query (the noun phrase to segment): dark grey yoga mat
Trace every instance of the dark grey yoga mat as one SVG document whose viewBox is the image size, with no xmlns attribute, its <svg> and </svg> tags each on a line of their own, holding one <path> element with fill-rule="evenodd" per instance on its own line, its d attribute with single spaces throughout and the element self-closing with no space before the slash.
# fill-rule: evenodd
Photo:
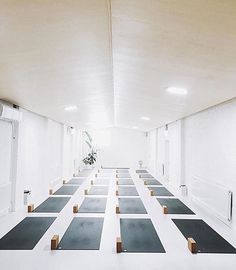
<svg viewBox="0 0 236 270">
<path fill-rule="evenodd" d="M 151 186 L 147 187 L 150 189 L 148 190 L 153 190 L 154 192 L 154 196 L 174 196 L 173 194 L 164 187 L 149 187 Z"/>
<path fill-rule="evenodd" d="M 123 186 L 119 186 L 118 189 L 118 195 L 121 196 L 138 196 L 138 193 L 136 188 L 135 187 Z"/>
<path fill-rule="evenodd" d="M 94 185 L 109 185 L 110 183 L 110 179 L 101 179 L 103 178 L 94 180 Z"/>
<path fill-rule="evenodd" d="M 57 217 L 27 217 L 24 219 L 10 231 L 4 236 L 0 239 L 0 250 L 32 250 L 48 229 Z"/>
<path fill-rule="evenodd" d="M 88 194 L 89 195 L 108 195 L 108 191 L 109 187 L 107 186 L 92 186 L 89 191 Z"/>
<path fill-rule="evenodd" d="M 119 174 L 122 173 L 120 174 L 125 173 L 127 173 L 125 174 L 129 173 L 129 170 L 125 170 L 127 169 L 123 170 L 119 170 L 115 171 Z"/>
<path fill-rule="evenodd" d="M 69 184 L 72 185 L 82 185 L 84 183 L 85 179 L 86 178 L 72 178 L 72 179 L 68 181 L 65 185 Z"/>
<path fill-rule="evenodd" d="M 139 174 L 139 178 L 155 178 L 150 174 Z"/>
<path fill-rule="evenodd" d="M 120 174 L 117 174 L 117 178 L 131 178 L 130 174 L 128 173 L 124 173 Z"/>
<path fill-rule="evenodd" d="M 172 219 L 172 220 L 181 232 L 186 239 L 188 238 L 192 238 L 196 241 L 198 250 L 198 253 L 221 253 L 225 254 L 232 253 L 236 253 L 236 249 L 228 242 L 215 231 L 206 223 L 202 220 L 196 219 Z"/>
<path fill-rule="evenodd" d="M 131 178 L 125 179 L 121 178 L 123 179 L 116 180 L 118 181 L 118 185 L 134 185 L 134 183 L 132 179 Z"/>
<path fill-rule="evenodd" d="M 99 250 L 103 225 L 103 218 L 83 217 L 77 217 L 72 219 L 72 221 L 69 226 L 62 238 L 58 246 L 59 251 L 60 250 Z"/>
<path fill-rule="evenodd" d="M 119 198 L 119 204 L 120 214 L 147 214 L 147 212 L 140 198 Z"/>
<path fill-rule="evenodd" d="M 79 213 L 105 213 L 107 199 L 105 198 L 90 198 L 86 197 L 82 203 L 79 209 Z"/>
<path fill-rule="evenodd" d="M 121 169 L 124 170 L 122 169 L 127 169 L 127 170 L 131 168 L 123 167 L 103 167 L 103 166 L 100 168 L 105 169 L 111 169 L 109 170 L 118 169 L 116 170 Z"/>
<path fill-rule="evenodd" d="M 160 182 L 155 179 L 141 179 L 146 182 L 146 185 L 162 185 Z"/>
<path fill-rule="evenodd" d="M 74 195 L 74 193 L 78 190 L 79 186 L 71 186 L 63 185 L 62 187 L 57 190 L 57 191 L 52 194 L 54 195 Z"/>
<path fill-rule="evenodd" d="M 34 210 L 33 212 L 42 213 L 58 213 L 63 209 L 70 199 L 70 197 L 50 197 L 47 199 Z"/>
<path fill-rule="evenodd" d="M 139 173 L 137 174 L 142 173 L 148 173 L 148 171 L 146 170 L 136 170 L 136 173 Z"/>
<path fill-rule="evenodd" d="M 91 170 L 90 172 L 80 173 L 77 175 L 75 176 L 78 177 L 84 177 L 85 178 L 89 176 L 92 172 Z"/>
<path fill-rule="evenodd" d="M 168 214 L 187 214 L 194 215 L 195 213 L 182 202 L 178 199 L 172 198 L 157 198 L 157 200 L 163 207 L 163 205 L 167 206 L 168 210 Z"/>
<path fill-rule="evenodd" d="M 150 219 L 137 219 L 129 218 L 125 219 L 121 218 L 120 221 L 120 225 L 122 245 L 122 251 L 125 252 L 150 253 L 165 253 L 165 250 Z"/>
</svg>

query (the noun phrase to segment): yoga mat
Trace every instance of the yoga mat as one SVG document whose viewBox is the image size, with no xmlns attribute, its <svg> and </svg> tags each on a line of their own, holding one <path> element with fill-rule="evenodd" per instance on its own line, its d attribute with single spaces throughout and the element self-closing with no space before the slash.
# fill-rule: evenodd
<svg viewBox="0 0 236 270">
<path fill-rule="evenodd" d="M 127 173 L 125 174 L 129 173 L 129 170 L 125 170 L 127 169 L 123 170 L 119 170 L 115 171 L 119 174 L 122 173 L 120 174 L 125 173 Z"/>
<path fill-rule="evenodd" d="M 120 221 L 121 236 L 122 244 L 122 251 L 125 252 L 151 253 L 165 253 L 165 250 L 150 219 L 139 219 L 129 218 L 125 219 L 123 217 Z"/>
<path fill-rule="evenodd" d="M 147 212 L 140 198 L 119 198 L 119 204 L 120 214 L 147 214 Z"/>
<path fill-rule="evenodd" d="M 164 187 L 149 187 L 148 186 L 149 190 L 153 190 L 154 192 L 154 196 L 174 196 L 173 194 Z"/>
<path fill-rule="evenodd" d="M 54 195 L 74 195 L 74 193 L 78 190 L 79 186 L 71 186 L 63 185 L 62 187 L 57 190 L 57 191 L 52 194 Z"/>
<path fill-rule="evenodd" d="M 72 179 L 68 181 L 65 185 L 69 184 L 70 185 L 82 185 L 84 183 L 85 179 L 86 178 L 72 178 Z"/>
<path fill-rule="evenodd" d="M 70 199 L 70 197 L 50 197 L 47 199 L 34 210 L 33 212 L 42 213 L 46 212 L 47 213 L 58 213 L 63 209 Z"/>
<path fill-rule="evenodd" d="M 24 219 L 10 231 L 4 236 L 0 239 L 0 250 L 32 250 L 36 245 L 57 217 L 27 217 Z M 14 257 L 11 258 L 14 259 Z"/>
<path fill-rule="evenodd" d="M 162 185 L 160 182 L 154 179 L 141 179 L 146 182 L 146 185 Z"/>
<path fill-rule="evenodd" d="M 99 250 L 102 231 L 103 225 L 103 218 L 85 217 L 77 217 L 72 219 L 72 221 L 69 226 L 62 238 L 58 246 L 59 251 L 60 250 Z"/>
<path fill-rule="evenodd" d="M 221 253 L 225 254 L 236 253 L 236 249 L 228 242 L 222 237 L 206 223 L 202 220 L 198 219 L 172 219 L 172 220 L 186 239 L 189 238 L 193 238 L 196 242 L 197 243 L 198 253 Z"/>
<path fill-rule="evenodd" d="M 134 183 L 132 179 L 130 178 L 126 179 L 119 179 L 118 181 L 118 185 L 134 185 Z"/>
<path fill-rule="evenodd" d="M 148 171 L 146 170 L 136 170 L 136 173 L 139 173 L 137 174 L 142 173 L 140 174 L 144 173 L 148 173 Z"/>
<path fill-rule="evenodd" d="M 150 174 L 139 174 L 139 178 L 155 178 Z"/>
<path fill-rule="evenodd" d="M 126 173 L 122 174 L 117 174 L 117 177 L 120 178 L 131 178 L 129 172 L 128 174 Z"/>
<path fill-rule="evenodd" d="M 105 213 L 107 199 L 105 198 L 87 198 L 89 197 L 85 198 L 81 205 L 79 209 L 79 213 Z"/>
<path fill-rule="evenodd" d="M 93 185 L 90 189 L 88 193 L 88 195 L 108 195 L 108 188 L 110 187 L 106 186 L 95 186 Z"/>
<path fill-rule="evenodd" d="M 121 186 L 119 186 L 118 189 L 118 195 L 121 196 L 138 196 L 138 193 L 135 187 Z"/>
<path fill-rule="evenodd" d="M 190 209 L 182 202 L 178 199 L 170 198 L 172 199 L 166 198 L 157 198 L 157 200 L 163 207 L 163 205 L 167 206 L 168 210 L 168 214 L 187 214 L 194 215 L 195 213 Z"/>
<path fill-rule="evenodd" d="M 110 179 L 96 179 L 98 180 L 94 180 L 94 185 L 109 185 L 110 183 Z"/>
</svg>

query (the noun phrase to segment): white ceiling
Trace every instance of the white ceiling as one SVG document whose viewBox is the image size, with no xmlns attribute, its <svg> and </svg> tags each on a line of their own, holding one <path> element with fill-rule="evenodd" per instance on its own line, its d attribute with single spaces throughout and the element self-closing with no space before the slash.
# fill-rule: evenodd
<svg viewBox="0 0 236 270">
<path fill-rule="evenodd" d="M 16 103 L 23 107 L 56 120 L 83 128 L 104 127 L 113 125 L 131 128 L 135 126 L 142 130 L 147 130 L 175 120 L 232 98 L 236 96 L 236 1 L 208 0 L 182 0 L 178 1 L 168 0 L 85 0 L 47 0 L 41 1 L 19 0 L 0 0 L 0 98 Z M 169 95 L 165 90 L 168 86 L 179 86 L 187 88 L 190 93 L 186 96 Z M 70 105 L 78 105 L 78 112 L 65 112 L 64 107 Z M 139 120 L 141 116 L 151 117 L 150 121 Z"/>
</svg>

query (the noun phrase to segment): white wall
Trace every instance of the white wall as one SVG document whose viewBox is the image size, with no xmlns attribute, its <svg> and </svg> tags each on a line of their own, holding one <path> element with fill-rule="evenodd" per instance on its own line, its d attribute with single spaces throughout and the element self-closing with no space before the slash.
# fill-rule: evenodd
<svg viewBox="0 0 236 270">
<path fill-rule="evenodd" d="M 121 167 L 131 167 L 138 168 L 138 160 L 142 160 L 147 167 L 148 147 L 148 138 L 146 137 L 144 132 L 139 131 L 120 128 L 106 128 L 108 129 L 96 130 L 89 132 L 92 136 L 99 149 L 98 153 L 98 157 L 97 166 L 104 165 L 102 166 Z M 85 154 L 87 150 L 85 147 L 84 154 Z"/>
<path fill-rule="evenodd" d="M 61 183 L 63 178 L 68 179 L 74 174 L 74 159 L 78 158 L 75 151 L 76 147 L 75 141 L 76 134 L 72 135 L 70 130 L 67 126 L 25 110 L 21 110 L 23 114 L 22 120 L 19 124 L 18 149 L 17 175 L 16 188 L 16 208 L 19 209 L 23 207 L 23 193 L 24 189 L 32 190 L 31 201 L 36 204 L 36 205 L 46 198 L 50 187 L 52 188 Z"/>
<path fill-rule="evenodd" d="M 236 100 L 233 101 L 214 107 L 181 120 L 172 123 L 168 125 L 168 136 L 166 136 L 164 127 L 157 128 L 157 144 L 152 140 L 152 147 L 157 147 L 157 176 L 162 177 L 162 165 L 165 164 L 165 141 L 169 140 L 169 183 L 178 188 L 180 184 L 187 184 L 189 191 L 189 196 L 198 204 L 209 210 L 209 215 L 215 215 L 227 224 L 228 196 L 229 190 L 236 194 L 236 113 Z M 236 205 L 234 202 L 233 211 L 233 217 L 236 218 Z M 228 225 L 236 227 L 235 220 Z"/>
<path fill-rule="evenodd" d="M 13 127 L 11 122 L 5 121 L 0 119 L 0 214 L 4 213 L 10 209 L 11 207 L 11 198 L 12 184 L 11 177 L 12 145 L 12 131 Z"/>
<path fill-rule="evenodd" d="M 201 182 L 199 186 L 205 187 L 198 189 L 198 195 L 201 200 L 207 198 L 207 202 L 209 206 L 220 212 L 223 206 L 227 207 L 227 194 L 223 191 L 232 190 L 236 196 L 236 99 L 234 101 L 220 105 L 192 116 L 185 119 L 184 138 L 185 136 L 185 176 L 186 182 L 189 187 L 191 192 L 191 188 L 195 183 L 194 177 L 197 177 Z M 236 219 L 236 205 L 234 202 L 233 215 Z M 207 194 L 203 193 L 208 190 Z M 234 226 L 236 226 L 235 221 L 234 222 Z"/>
<path fill-rule="evenodd" d="M 157 129 L 155 129 L 149 132 L 149 143 L 148 148 L 149 146 L 148 153 L 148 168 L 150 172 L 154 175 L 156 175 L 157 171 L 157 140 L 158 142 L 157 133 Z"/>
</svg>

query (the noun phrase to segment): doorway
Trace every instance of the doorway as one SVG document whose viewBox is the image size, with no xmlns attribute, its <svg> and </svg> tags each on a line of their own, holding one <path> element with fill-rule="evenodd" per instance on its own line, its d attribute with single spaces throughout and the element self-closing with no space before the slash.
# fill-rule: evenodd
<svg viewBox="0 0 236 270">
<path fill-rule="evenodd" d="M 169 140 L 165 140 L 165 151 L 164 166 L 164 176 L 165 180 L 167 180 L 168 182 L 169 178 L 169 161 L 170 163 L 169 159 L 170 153 L 169 155 L 170 148 L 170 144 Z"/>
</svg>

